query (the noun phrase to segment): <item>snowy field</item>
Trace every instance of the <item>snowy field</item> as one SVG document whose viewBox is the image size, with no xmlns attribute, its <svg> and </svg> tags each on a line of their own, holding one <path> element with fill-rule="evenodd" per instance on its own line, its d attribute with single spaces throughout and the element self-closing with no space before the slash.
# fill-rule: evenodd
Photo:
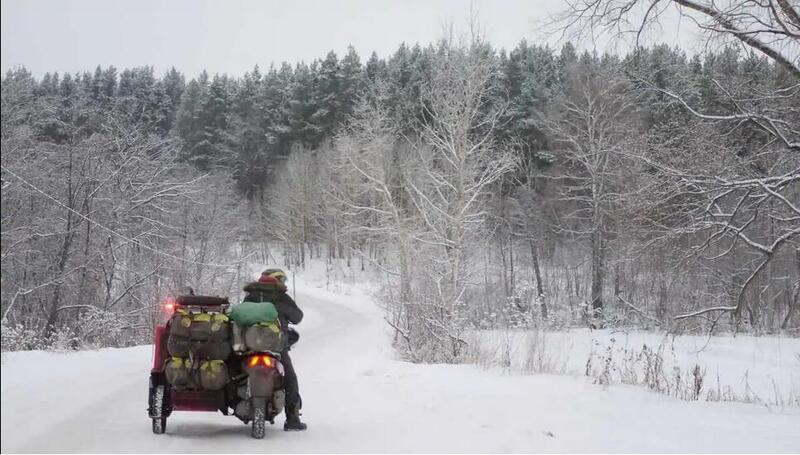
<svg viewBox="0 0 800 455">
<path fill-rule="evenodd" d="M 586 376 L 588 361 L 589 376 L 600 382 L 605 371 L 607 383 L 646 385 L 648 372 L 658 374 L 650 383 L 658 381 L 664 392 L 679 396 L 693 387 L 695 365 L 702 379 L 699 400 L 752 402 L 778 407 L 792 406 L 800 407 L 800 339 L 771 336 L 758 337 L 742 335 L 701 336 L 683 335 L 679 336 L 636 331 L 575 329 L 557 332 L 545 331 L 494 330 L 471 334 L 470 341 L 479 351 L 474 356 L 477 363 L 501 367 L 513 372 L 532 373 L 551 373 Z"/>
<path fill-rule="evenodd" d="M 367 295 L 354 288 L 349 295 L 332 286 L 316 287 L 299 278 L 296 299 L 306 312 L 306 319 L 299 327 L 302 339 L 293 352 L 304 400 L 304 418 L 310 425 L 306 433 L 283 433 L 281 416 L 262 441 L 249 439 L 249 428 L 236 419 L 219 414 L 176 412 L 169 418 L 166 435 L 152 435 L 146 412 L 147 381 L 152 352 L 151 346 L 70 353 L 23 352 L 5 353 L 2 366 L 2 452 L 491 452 L 800 452 L 800 407 L 731 402 L 686 401 L 631 385 L 600 386 L 574 371 L 585 365 L 586 343 L 594 337 L 582 332 L 550 335 L 548 346 L 570 348 L 562 374 L 522 374 L 522 368 L 490 368 L 468 365 L 415 365 L 395 360 L 382 314 Z M 794 340 L 740 339 L 715 341 L 698 355 L 679 362 L 705 361 L 709 374 L 714 367 L 733 384 L 742 370 L 774 377 L 785 388 L 797 380 L 797 345 Z M 675 351 L 682 355 L 692 352 L 691 342 L 680 341 Z M 636 347 L 646 335 L 633 334 L 625 342 Z M 616 346 L 622 346 L 625 334 L 614 334 Z M 751 373 L 749 382 L 758 389 L 761 385 Z"/>
</svg>

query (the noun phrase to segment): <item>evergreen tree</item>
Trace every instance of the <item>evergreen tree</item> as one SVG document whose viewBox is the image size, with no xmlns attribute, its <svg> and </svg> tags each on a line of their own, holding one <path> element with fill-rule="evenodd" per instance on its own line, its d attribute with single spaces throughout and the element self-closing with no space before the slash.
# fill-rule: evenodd
<svg viewBox="0 0 800 455">
<path fill-rule="evenodd" d="M 388 76 L 387 71 L 387 66 L 385 60 L 379 58 L 376 52 L 372 52 L 370 57 L 366 64 L 365 71 L 366 78 L 370 83 L 374 83 L 379 80 L 387 80 Z"/>
<path fill-rule="evenodd" d="M 299 63 L 295 69 L 291 83 L 291 92 L 289 104 L 289 117 L 288 121 L 291 132 L 291 140 L 296 143 L 305 145 L 312 148 L 319 144 L 321 137 L 321 130 L 314 121 L 314 116 L 318 112 L 316 91 L 316 78 L 314 72 L 317 67 L 316 63 L 310 67 L 304 63 Z"/>
<path fill-rule="evenodd" d="M 266 180 L 266 166 L 268 146 L 262 120 L 264 113 L 264 99 L 260 96 L 263 80 L 259 69 L 256 65 L 253 71 L 245 74 L 234 97 L 233 104 L 233 112 L 230 118 L 229 128 L 232 133 L 231 146 L 236 157 L 233 163 L 233 176 L 239 190 L 250 199 L 265 186 Z"/>
<path fill-rule="evenodd" d="M 167 117 L 166 126 L 167 131 L 171 131 L 176 121 L 177 113 L 180 106 L 182 94 L 185 89 L 185 77 L 173 67 L 164 76 L 161 81 L 166 95 L 169 99 L 169 112 Z"/>
<path fill-rule="evenodd" d="M 342 124 L 353 112 L 353 108 L 359 96 L 364 90 L 364 82 L 365 74 L 358 54 L 353 46 L 349 46 L 347 53 L 341 62 L 341 82 L 339 92 L 339 104 L 341 112 L 337 121 L 337 126 Z"/>
<path fill-rule="evenodd" d="M 112 98 L 116 95 L 117 81 L 117 71 L 114 66 L 110 66 L 104 70 L 102 76 L 101 94 L 108 100 Z"/>
<path fill-rule="evenodd" d="M 202 100 L 205 95 L 206 87 L 196 80 L 191 80 L 182 95 L 181 103 L 177 112 L 176 127 L 179 136 L 182 140 L 182 154 L 183 159 L 189 162 L 195 163 L 196 148 L 202 139 L 203 131 L 202 126 L 201 112 Z M 200 165 L 206 165 L 201 162 Z"/>
<path fill-rule="evenodd" d="M 335 53 L 331 51 L 319 65 L 316 80 L 314 95 L 316 99 L 315 104 L 316 110 L 312 116 L 312 121 L 318 131 L 318 136 L 312 144 L 316 145 L 322 138 L 331 136 L 339 121 L 343 117 L 342 94 L 342 70 Z"/>
</svg>

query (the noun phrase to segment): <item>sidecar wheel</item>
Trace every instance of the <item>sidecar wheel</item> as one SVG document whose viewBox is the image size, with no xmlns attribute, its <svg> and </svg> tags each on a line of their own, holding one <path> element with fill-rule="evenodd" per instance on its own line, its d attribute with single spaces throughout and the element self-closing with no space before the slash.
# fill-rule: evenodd
<svg viewBox="0 0 800 455">
<path fill-rule="evenodd" d="M 166 425 L 167 417 L 163 416 L 165 405 L 165 386 L 160 385 L 152 389 L 152 407 L 153 411 L 156 411 L 157 415 L 152 417 L 152 430 L 154 434 L 164 434 L 166 430 Z"/>
<path fill-rule="evenodd" d="M 152 418 L 152 430 L 154 434 L 164 434 L 166 430 L 167 420 L 166 416 L 161 418 Z"/>
</svg>

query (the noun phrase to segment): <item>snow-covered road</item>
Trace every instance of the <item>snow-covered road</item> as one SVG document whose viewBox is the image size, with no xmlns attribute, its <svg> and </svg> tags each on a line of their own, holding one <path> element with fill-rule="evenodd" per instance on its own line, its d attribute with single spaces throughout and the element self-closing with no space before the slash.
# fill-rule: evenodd
<svg viewBox="0 0 800 455">
<path fill-rule="evenodd" d="M 508 375 L 471 366 L 415 365 L 394 360 L 380 312 L 366 301 L 333 298 L 311 290 L 299 293 L 298 302 L 306 312 L 306 319 L 299 327 L 302 337 L 293 354 L 304 402 L 304 418 L 310 426 L 306 433 L 283 433 L 281 417 L 262 440 L 251 440 L 248 428 L 237 419 L 219 414 L 175 412 L 169 420 L 166 435 L 152 435 L 146 412 L 148 372 L 152 354 L 150 346 L 69 353 L 22 352 L 5 354 L 2 366 L 2 452 L 371 452 L 563 452 L 686 452 L 800 452 L 800 409 L 771 410 L 761 406 L 735 403 L 684 402 L 631 387 L 598 387 L 579 377 L 540 375 L 532 376 Z"/>
</svg>

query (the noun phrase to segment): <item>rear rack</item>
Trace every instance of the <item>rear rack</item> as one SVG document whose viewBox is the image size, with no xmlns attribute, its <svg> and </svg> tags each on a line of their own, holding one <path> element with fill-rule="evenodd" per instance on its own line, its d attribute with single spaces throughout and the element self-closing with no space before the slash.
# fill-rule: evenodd
<svg viewBox="0 0 800 455">
<path fill-rule="evenodd" d="M 208 307 L 212 307 L 227 306 L 231 304 L 227 297 L 205 296 L 185 295 L 176 297 L 176 302 L 179 306 Z"/>
</svg>

